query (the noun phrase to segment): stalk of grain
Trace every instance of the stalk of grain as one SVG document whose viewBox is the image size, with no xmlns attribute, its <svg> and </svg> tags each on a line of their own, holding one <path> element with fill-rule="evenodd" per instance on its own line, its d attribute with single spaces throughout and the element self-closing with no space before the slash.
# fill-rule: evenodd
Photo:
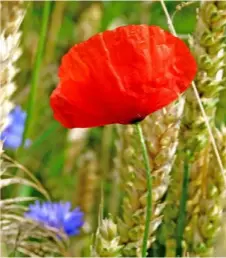
<svg viewBox="0 0 226 258">
<path fill-rule="evenodd" d="M 171 183 L 167 197 L 167 205 L 165 211 L 165 225 L 163 228 L 164 237 L 166 238 L 166 256 L 175 256 L 176 248 L 176 229 L 181 192 L 183 164 L 185 150 L 190 150 L 193 155 L 190 175 L 189 190 L 189 195 L 187 203 L 187 213 L 183 244 L 185 252 L 194 255 L 203 256 L 207 256 L 212 254 L 214 240 L 218 229 L 222 213 L 222 207 L 221 200 L 222 190 L 219 185 L 219 179 L 223 185 L 223 180 L 220 174 L 220 170 L 217 164 L 213 167 L 216 158 L 213 154 L 209 136 L 205 124 L 204 120 L 192 90 L 187 90 L 183 122 L 181 128 L 181 137 L 177 159 L 173 170 Z M 226 2 L 222 1 L 203 1 L 200 6 L 198 13 L 198 19 L 194 37 L 191 43 L 193 50 L 198 62 L 199 68 L 196 79 L 196 84 L 211 127 L 215 129 L 215 116 L 217 104 L 219 100 L 219 93 L 223 87 L 223 69 L 224 64 L 223 60 L 225 54 L 224 49 L 225 45 L 224 40 L 226 20 Z"/>
<path fill-rule="evenodd" d="M 77 174 L 76 178 L 76 182 L 75 202 L 77 206 L 79 206 L 84 213 L 84 219 L 85 223 L 83 227 L 83 234 L 80 234 L 77 238 L 77 244 L 73 247 L 73 251 L 77 256 L 90 255 L 86 253 L 89 249 L 90 243 L 90 235 L 96 231 L 96 224 L 97 224 L 96 220 L 95 207 L 98 188 L 98 181 L 99 177 L 98 172 L 99 168 L 97 160 L 97 156 L 95 152 L 91 150 L 89 150 L 83 153 L 80 153 L 78 167 L 76 173 Z"/>
<path fill-rule="evenodd" d="M 101 220 L 101 225 L 99 226 L 95 235 L 95 242 L 92 251 L 92 256 L 95 257 L 120 257 L 121 249 L 120 242 L 120 238 L 118 234 L 117 227 L 116 223 L 115 225 L 110 215 L 110 218 Z"/>
<path fill-rule="evenodd" d="M 182 97 L 179 101 L 170 105 L 166 108 L 156 112 L 148 117 L 141 123 L 144 133 L 149 154 L 153 180 L 153 190 L 152 195 L 153 209 L 153 214 L 150 219 L 149 242 L 149 248 L 155 240 L 155 233 L 162 221 L 163 210 L 165 205 L 162 199 L 168 188 L 170 177 L 170 172 L 174 161 L 174 157 L 178 141 L 178 134 L 180 123 L 180 119 L 183 111 L 184 101 Z M 132 125 L 124 128 L 121 134 L 122 138 L 122 154 L 124 163 L 121 172 L 122 187 L 125 192 L 122 205 L 122 217 L 118 222 L 118 226 L 119 232 L 123 246 L 122 252 L 124 256 L 141 256 L 141 248 L 145 225 L 147 186 L 142 155 L 140 148 L 140 143 L 134 127 Z"/>
<path fill-rule="evenodd" d="M 92 232 L 94 224 L 92 213 L 94 208 L 97 186 L 98 175 L 97 174 L 98 170 L 98 166 L 97 159 L 95 152 L 89 151 L 85 153 L 80 157 L 80 162 L 78 171 L 77 172 L 79 176 L 78 177 L 77 192 L 76 197 L 77 195 L 77 204 L 85 214 L 86 228 L 88 232 Z"/>
<path fill-rule="evenodd" d="M 24 16 L 24 12 L 23 5 L 22 1 L 1 1 L 0 4 L 1 20 L 0 43 L 0 107 L 1 105 L 0 114 L 1 119 L 0 124 L 0 134 L 7 125 L 7 118 L 10 111 L 12 110 L 13 106 L 12 101 L 11 103 L 10 98 L 15 90 L 16 86 L 15 85 L 14 78 L 18 71 L 18 69 L 15 64 L 21 54 L 21 48 L 20 50 L 19 45 L 21 34 L 19 28 Z"/>
</svg>

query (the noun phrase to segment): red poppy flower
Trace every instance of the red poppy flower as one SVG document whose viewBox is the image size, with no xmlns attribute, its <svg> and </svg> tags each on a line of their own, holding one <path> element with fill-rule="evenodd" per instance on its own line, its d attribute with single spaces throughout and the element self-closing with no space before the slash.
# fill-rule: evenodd
<svg viewBox="0 0 226 258">
<path fill-rule="evenodd" d="M 61 66 L 59 70 L 60 81 L 58 86 L 51 95 L 51 106 L 54 112 L 54 117 L 66 127 L 71 128 L 80 127 L 80 128 L 100 126 L 114 123 L 127 124 L 144 119 L 148 115 L 177 99 L 180 94 L 186 90 L 196 74 L 197 67 L 195 61 L 188 48 L 183 41 L 167 32 L 156 26 L 140 25 L 131 25 L 120 27 L 111 31 L 107 31 L 97 34 L 86 41 L 73 46 L 67 54 L 63 57 Z"/>
</svg>

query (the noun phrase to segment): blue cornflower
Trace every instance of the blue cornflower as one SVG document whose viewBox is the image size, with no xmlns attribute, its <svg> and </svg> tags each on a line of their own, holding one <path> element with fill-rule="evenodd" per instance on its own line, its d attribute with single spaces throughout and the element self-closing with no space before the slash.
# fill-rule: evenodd
<svg viewBox="0 0 226 258">
<path fill-rule="evenodd" d="M 71 208 L 71 203 L 69 202 L 64 203 L 60 202 L 59 203 L 53 202 L 45 202 L 41 204 L 39 201 L 34 202 L 36 203 L 30 205 L 29 208 L 28 212 L 25 213 L 25 217 L 41 223 L 44 226 L 49 226 L 59 230 L 63 230 L 64 233 L 69 236 L 73 236 L 79 234 L 80 230 L 80 229 L 84 223 L 83 219 L 84 215 L 83 212 L 81 212 L 80 208 L 76 208 L 70 212 Z"/>
<path fill-rule="evenodd" d="M 0 140 L 2 140 L 5 148 L 10 149 L 15 149 L 19 147 L 22 143 L 22 141 L 24 129 L 26 118 L 26 113 L 18 106 L 16 106 L 9 114 L 8 116 L 9 122 L 7 126 L 0 135 Z M 30 144 L 30 140 L 26 140 L 25 143 L 25 147 L 28 147 Z"/>
</svg>

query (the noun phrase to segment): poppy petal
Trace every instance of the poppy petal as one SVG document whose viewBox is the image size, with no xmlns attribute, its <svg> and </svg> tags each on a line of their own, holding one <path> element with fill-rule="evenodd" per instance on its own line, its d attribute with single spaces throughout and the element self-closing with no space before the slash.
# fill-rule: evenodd
<svg viewBox="0 0 226 258">
<path fill-rule="evenodd" d="M 115 123 L 127 124 L 137 120 L 141 120 L 151 113 L 169 104 L 178 98 L 178 96 L 188 88 L 196 73 L 197 69 L 196 63 L 188 48 L 184 42 L 178 38 L 156 26 L 140 25 L 128 25 L 116 29 L 112 31 L 107 31 L 97 34 L 86 41 L 73 46 L 63 58 L 59 73 L 60 82 L 58 86 L 51 95 L 51 106 L 54 112 L 55 119 L 61 122 L 64 126 L 69 128 L 80 127 L 92 127 Z"/>
</svg>

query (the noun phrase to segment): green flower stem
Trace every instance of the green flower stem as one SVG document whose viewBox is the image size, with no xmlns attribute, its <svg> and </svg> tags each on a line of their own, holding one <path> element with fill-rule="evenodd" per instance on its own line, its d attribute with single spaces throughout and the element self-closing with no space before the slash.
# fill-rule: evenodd
<svg viewBox="0 0 226 258">
<path fill-rule="evenodd" d="M 186 203 L 188 198 L 188 194 L 189 176 L 189 166 L 190 156 L 191 158 L 190 152 L 187 152 L 186 155 L 184 163 L 184 168 L 183 181 L 181 197 L 179 210 L 178 221 L 176 231 L 176 256 L 179 257 L 177 256 L 181 257 L 182 255 L 182 244 L 184 229 L 185 225 L 186 211 Z"/>
<path fill-rule="evenodd" d="M 50 13 L 51 1 L 46 0 L 44 4 L 43 16 L 42 20 L 40 36 L 38 44 L 34 66 L 34 68 L 32 76 L 31 88 L 28 101 L 27 113 L 27 117 L 24 131 L 23 136 L 23 142 L 22 146 L 23 146 L 25 141 L 28 136 L 29 130 L 31 126 L 31 123 L 35 104 L 36 94 L 40 71 L 44 49 L 45 41 L 47 32 L 49 16 Z"/>
<path fill-rule="evenodd" d="M 138 136 L 140 140 L 144 162 L 146 174 L 147 184 L 147 209 L 146 214 L 145 229 L 143 238 L 142 251 L 142 257 L 146 257 L 147 247 L 148 243 L 149 233 L 150 222 L 152 214 L 152 183 L 151 170 L 149 160 L 148 153 L 142 129 L 140 123 L 137 123 L 135 124 Z"/>
</svg>

